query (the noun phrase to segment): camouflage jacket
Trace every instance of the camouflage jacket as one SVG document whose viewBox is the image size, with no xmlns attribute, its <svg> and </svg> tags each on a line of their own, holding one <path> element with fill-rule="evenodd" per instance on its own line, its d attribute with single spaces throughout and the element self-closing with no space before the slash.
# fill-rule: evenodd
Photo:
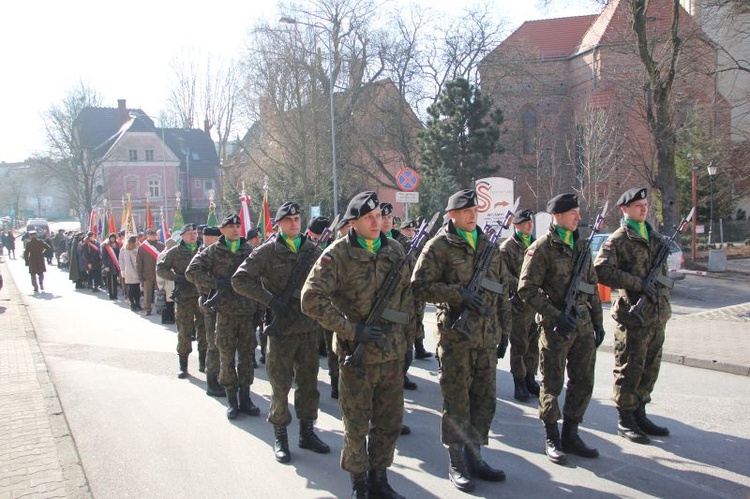
<svg viewBox="0 0 750 499">
<path fill-rule="evenodd" d="M 354 346 L 355 324 L 365 321 L 371 310 L 377 293 L 391 268 L 404 257 L 404 250 L 399 243 L 381 235 L 381 248 L 376 255 L 359 246 L 353 228 L 347 236 L 336 240 L 323 253 L 313 267 L 303 287 L 301 304 L 303 313 L 315 319 L 326 329 L 335 332 L 335 348 L 340 357 L 353 351 Z M 382 349 L 376 343 L 367 344 L 363 360 L 364 364 L 375 364 L 403 359 L 408 345 L 413 344 L 416 331 L 414 300 L 409 282 L 411 267 L 408 263 L 401 269 L 401 280 L 388 305 L 390 315 L 396 322 L 384 319 L 380 322 L 389 326 L 390 330 L 385 336 L 385 344 Z"/>
<path fill-rule="evenodd" d="M 260 303 L 266 309 L 272 298 L 281 296 L 289 281 L 293 269 L 298 262 L 308 262 L 298 269 L 300 273 L 299 285 L 287 303 L 289 308 L 290 316 L 282 319 L 283 326 L 279 330 L 279 334 L 286 335 L 301 334 L 320 331 L 320 327 L 314 320 L 302 314 L 300 308 L 301 289 L 310 270 L 322 251 L 303 235 L 298 254 L 290 250 L 282 238 L 275 238 L 259 246 L 240 266 L 232 278 L 232 286 L 236 292 Z M 269 323 L 274 320 L 272 311 L 267 319 Z"/>
<path fill-rule="evenodd" d="M 438 342 L 443 345 L 465 341 L 463 336 L 451 327 L 463 308 L 462 304 L 461 289 L 468 285 L 474 273 L 477 259 L 489 243 L 489 238 L 478 228 L 476 250 L 472 249 L 466 240 L 456 233 L 450 220 L 426 245 L 418 259 L 412 278 L 412 285 L 416 298 L 436 305 L 438 310 L 437 316 L 438 326 Z M 485 278 L 486 283 L 481 292 L 483 303 L 490 308 L 490 314 L 485 316 L 470 311 L 469 318 L 469 328 L 472 333 L 469 346 L 475 348 L 497 347 L 501 334 L 510 334 L 511 314 L 508 296 L 507 273 L 499 252 L 495 253 Z"/>
<path fill-rule="evenodd" d="M 631 305 L 635 304 L 640 296 L 642 279 L 648 274 L 654 258 L 664 244 L 664 237 L 655 231 L 646 223 L 650 241 L 647 241 L 623 220 L 620 226 L 601 247 L 594 264 L 599 281 L 603 284 L 619 290 L 619 296 L 612 310 L 612 315 L 617 321 L 627 325 L 638 325 L 647 326 L 659 323 L 665 324 L 671 315 L 671 306 L 669 300 L 672 282 L 667 275 L 667 262 L 663 265 L 657 286 L 659 297 L 658 304 L 646 300 L 642 311 L 643 323 L 629 316 L 628 311 Z"/>
<path fill-rule="evenodd" d="M 411 242 L 409 238 L 405 235 L 396 229 L 392 229 L 391 232 L 390 237 L 394 240 L 398 242 L 403 246 L 405 250 L 407 250 Z"/>
<path fill-rule="evenodd" d="M 564 298 L 574 269 L 576 256 L 584 249 L 585 240 L 579 236 L 578 231 L 574 232 L 575 252 L 559 236 L 553 224 L 550 225 L 549 231 L 531 244 L 526 251 L 519 279 L 518 293 L 521 299 L 541 315 L 545 328 L 552 328 L 559 314 L 564 308 Z M 602 307 L 596 287 L 597 279 L 591 260 L 584 272 L 579 288 L 574 315 L 585 324 L 602 325 L 603 321 Z"/>
<path fill-rule="evenodd" d="M 166 251 L 164 259 L 156 265 L 157 275 L 163 279 L 171 281 L 175 281 L 178 275 L 184 275 L 189 263 L 197 252 L 191 252 L 187 247 L 183 241 Z M 176 284 L 174 293 L 177 299 L 184 298 L 195 298 L 199 296 L 198 290 L 194 284 L 188 281 Z"/>
<path fill-rule="evenodd" d="M 508 274 L 507 279 L 511 300 L 514 312 L 519 313 L 524 307 L 524 306 L 517 294 L 520 272 L 522 267 L 524 256 L 526 249 L 523 243 L 515 232 L 512 236 L 505 240 L 500 246 L 500 252 L 503 262 Z"/>
<path fill-rule="evenodd" d="M 240 238 L 240 245 L 236 253 L 232 253 L 226 245 L 225 235 L 221 235 L 217 242 L 197 253 L 190 263 L 185 273 L 187 279 L 201 289 L 213 289 L 208 298 L 212 303 L 212 308 L 225 315 L 251 315 L 255 314 L 257 306 L 254 301 L 238 294 L 232 289 L 231 282 L 232 276 L 239 266 L 252 252 L 253 248 L 244 238 Z"/>
</svg>

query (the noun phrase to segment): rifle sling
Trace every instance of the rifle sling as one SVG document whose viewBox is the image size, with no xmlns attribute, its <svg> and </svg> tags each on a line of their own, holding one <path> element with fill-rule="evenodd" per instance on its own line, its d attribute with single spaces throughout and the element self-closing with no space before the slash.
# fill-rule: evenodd
<svg viewBox="0 0 750 499">
<path fill-rule="evenodd" d="M 669 289 L 672 289 L 674 286 L 674 281 L 670 278 L 659 273 L 656 277 L 656 282 Z"/>
<path fill-rule="evenodd" d="M 409 315 L 405 313 L 393 309 L 387 308 L 382 312 L 381 318 L 393 323 L 403 325 L 409 325 Z"/>
<path fill-rule="evenodd" d="M 587 294 L 592 295 L 596 293 L 596 289 L 595 285 L 583 281 L 579 281 L 578 286 L 578 291 Z"/>
<path fill-rule="evenodd" d="M 491 280 L 485 277 L 480 284 L 481 287 L 493 293 L 502 294 L 503 290 L 503 284 L 496 281 Z"/>
</svg>

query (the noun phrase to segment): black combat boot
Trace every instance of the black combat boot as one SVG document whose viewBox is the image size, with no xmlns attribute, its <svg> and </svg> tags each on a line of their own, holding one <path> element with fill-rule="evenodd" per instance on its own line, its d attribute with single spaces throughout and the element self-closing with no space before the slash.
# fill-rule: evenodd
<svg viewBox="0 0 750 499">
<path fill-rule="evenodd" d="M 331 398 L 336 399 L 340 398 L 339 397 L 339 388 L 338 386 L 339 380 L 338 376 L 331 376 Z"/>
<path fill-rule="evenodd" d="M 188 354 L 179 354 L 179 370 L 177 376 L 178 378 L 183 379 L 188 377 Z"/>
<path fill-rule="evenodd" d="M 635 443 L 644 444 L 648 444 L 650 440 L 637 423 L 632 412 L 618 409 L 618 433 L 625 438 Z"/>
<path fill-rule="evenodd" d="M 421 338 L 415 340 L 414 358 L 422 360 L 432 358 L 433 354 L 427 351 L 424 346 L 424 340 Z"/>
<path fill-rule="evenodd" d="M 250 389 L 249 385 L 244 386 L 240 386 L 239 391 L 239 411 L 252 416 L 258 416 L 260 413 L 260 409 L 256 406 L 255 406 L 250 397 Z"/>
<path fill-rule="evenodd" d="M 404 379 L 403 388 L 406 390 L 417 390 L 418 387 L 417 384 L 409 379 L 408 376 L 404 375 Z"/>
<path fill-rule="evenodd" d="M 400 431 L 400 435 L 404 436 L 405 435 L 410 435 L 411 433 L 411 429 L 408 425 L 404 424 L 403 423 Z"/>
<path fill-rule="evenodd" d="M 457 489 L 466 492 L 470 492 L 474 490 L 475 484 L 468 470 L 464 457 L 462 449 L 463 446 L 459 444 L 452 444 L 448 446 L 450 462 L 449 469 L 449 479 Z"/>
<path fill-rule="evenodd" d="M 535 376 L 532 372 L 527 372 L 525 379 L 526 388 L 530 394 L 536 397 L 539 397 L 540 391 L 540 387 L 539 383 L 535 380 Z"/>
<path fill-rule="evenodd" d="M 657 436 L 668 436 L 670 433 L 668 428 L 657 425 L 650 420 L 646 414 L 645 404 L 641 404 L 637 410 L 633 414 L 635 420 L 639 428 L 648 435 Z"/>
<path fill-rule="evenodd" d="M 480 446 L 472 443 L 468 443 L 464 445 L 464 454 L 467 466 L 472 477 L 476 477 L 486 481 L 490 481 L 495 482 L 504 481 L 506 476 L 503 470 L 492 468 L 482 459 L 481 454 Z"/>
<path fill-rule="evenodd" d="M 206 351 L 199 351 L 199 372 L 204 373 L 205 373 L 206 367 Z"/>
<path fill-rule="evenodd" d="M 525 380 L 522 378 L 514 376 L 514 398 L 519 401 L 523 402 L 527 402 L 530 398 L 530 394 L 526 386 Z"/>
<path fill-rule="evenodd" d="M 223 388 L 219 383 L 216 375 L 211 374 L 207 374 L 206 378 L 207 386 L 206 392 L 208 396 L 218 397 L 222 397 L 226 396 L 225 390 Z"/>
<path fill-rule="evenodd" d="M 401 495 L 394 491 L 388 482 L 386 470 L 385 468 L 378 468 L 369 470 L 369 496 L 373 498 L 394 499 L 404 499 L 404 496 Z"/>
<path fill-rule="evenodd" d="M 367 499 L 369 496 L 368 485 L 368 481 L 367 474 L 363 472 L 364 473 L 351 473 L 350 477 L 352 485 L 352 499 Z"/>
<path fill-rule="evenodd" d="M 580 437 L 578 430 L 578 423 L 565 419 L 563 420 L 561 441 L 563 451 L 569 454 L 573 454 L 587 458 L 595 458 L 599 456 L 599 453 L 597 449 L 587 446 Z"/>
<path fill-rule="evenodd" d="M 236 387 L 232 387 L 230 388 L 225 388 L 228 405 L 227 412 L 227 418 L 232 420 L 238 417 L 239 411 L 238 396 L 238 392 Z"/>
<path fill-rule="evenodd" d="M 326 454 L 330 452 L 330 447 L 325 443 L 314 433 L 313 422 L 312 420 L 300 420 L 300 424 L 299 447 L 303 449 L 308 449 L 320 454 Z"/>
<path fill-rule="evenodd" d="M 558 427 L 556 422 L 554 423 L 545 423 L 546 440 L 545 441 L 545 453 L 552 462 L 556 464 L 565 464 L 567 460 L 567 455 L 563 452 Z"/>
<path fill-rule="evenodd" d="M 275 439 L 273 447 L 275 458 L 280 463 L 289 463 L 291 460 L 291 456 L 288 444 L 288 437 L 287 428 L 284 426 L 274 426 L 274 433 Z"/>
</svg>

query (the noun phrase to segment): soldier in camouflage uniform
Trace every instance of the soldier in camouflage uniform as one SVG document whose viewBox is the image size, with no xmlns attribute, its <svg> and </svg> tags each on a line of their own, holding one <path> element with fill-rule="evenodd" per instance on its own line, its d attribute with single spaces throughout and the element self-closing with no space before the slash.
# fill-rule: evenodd
<svg viewBox="0 0 750 499">
<path fill-rule="evenodd" d="M 235 419 L 240 412 L 257 417 L 260 413 L 259 408 L 255 406 L 250 397 L 250 386 L 254 380 L 252 359 L 257 345 L 252 326 L 252 318 L 256 311 L 256 302 L 236 293 L 231 287 L 231 278 L 241 263 L 249 256 L 253 249 L 241 235 L 241 222 L 237 214 L 225 217 L 221 224 L 221 236 L 217 242 L 198 255 L 191 263 L 187 275 L 192 281 L 204 288 L 215 290 L 204 305 L 217 311 L 216 328 L 216 341 L 220 357 L 219 383 L 224 387 L 228 402 L 227 419 Z"/>
<path fill-rule="evenodd" d="M 673 283 L 667 276 L 667 265 L 665 261 L 655 285 L 645 286 L 643 282 L 649 271 L 655 257 L 665 243 L 663 236 L 654 230 L 646 220 L 648 213 L 647 188 L 635 188 L 627 191 L 617 200 L 624 217 L 621 225 L 601 247 L 595 262 L 595 267 L 599 281 L 606 285 L 619 290 L 619 297 L 612 310 L 612 315 L 618 323 L 615 334 L 614 400 L 619 414 L 618 433 L 632 442 L 649 443 L 648 435 L 669 436 L 669 430 L 653 423 L 646 415 L 646 404 L 651 401 L 651 395 L 659 373 L 666 324 L 671 315 L 670 293 Z M 628 312 L 641 296 L 647 298 L 642 312 L 643 322 Z"/>
<path fill-rule="evenodd" d="M 195 224 L 186 224 L 181 231 L 182 240 L 179 244 L 167 250 L 163 260 L 157 263 L 157 275 L 163 279 L 175 282 L 175 289 L 173 294 L 176 305 L 176 322 L 178 333 L 177 351 L 179 358 L 179 365 L 178 378 L 186 378 L 188 374 L 188 357 L 192 350 L 192 343 L 191 338 L 193 331 L 197 331 L 198 348 L 199 352 L 204 352 L 208 349 L 204 319 L 200 311 L 198 302 L 199 292 L 195 285 L 187 280 L 185 276 L 185 271 L 198 249 L 197 239 L 198 235 Z"/>
<path fill-rule="evenodd" d="M 410 264 L 401 267 L 401 278 L 380 322 L 370 325 L 365 324 L 378 292 L 391 268 L 406 256 L 402 246 L 381 234 L 381 214 L 377 196 L 372 190 L 356 195 L 347 206 L 346 219 L 352 223 L 348 234 L 332 243 L 317 261 L 302 290 L 302 311 L 319 322 L 325 328 L 334 331 L 334 347 L 341 361 L 354 351 L 356 344 L 364 343 L 363 374 L 355 366 L 340 364 L 339 400 L 345 431 L 344 445 L 341 457 L 341 467 L 351 473 L 354 497 L 402 497 L 389 486 L 386 469 L 392 464 L 396 441 L 401 430 L 403 411 L 403 370 L 408 338 L 413 338 L 414 299 L 409 284 Z"/>
<path fill-rule="evenodd" d="M 225 391 L 218 381 L 220 365 L 220 356 L 218 348 L 216 344 L 216 311 L 212 308 L 205 306 L 205 302 L 214 294 L 216 290 L 209 287 L 198 286 L 200 294 L 199 301 L 200 309 L 203 315 L 205 324 L 207 343 L 208 345 L 205 357 L 199 364 L 203 366 L 199 370 L 206 373 L 207 395 L 217 397 L 225 397 Z M 203 233 L 202 244 L 199 254 L 203 253 L 209 247 L 217 241 L 222 234 L 218 227 L 205 227 Z M 186 275 L 190 280 L 190 272 L 191 266 L 189 265 Z M 195 261 L 196 256 L 191 263 Z"/>
<path fill-rule="evenodd" d="M 521 301 L 517 293 L 519 276 L 523 261 L 525 251 L 534 240 L 533 232 L 534 226 L 534 213 L 530 210 L 523 210 L 514 219 L 514 234 L 501 244 L 500 249 L 504 264 L 509 273 L 508 278 L 513 316 L 510 338 L 510 368 L 514 381 L 514 398 L 522 402 L 528 401 L 531 395 L 539 396 L 540 387 L 535 378 L 539 362 L 539 328 L 534 319 L 534 312 L 532 308 Z M 500 357 L 504 356 L 504 352 L 497 352 Z"/>
<path fill-rule="evenodd" d="M 421 360 L 432 358 L 433 354 L 425 349 L 424 344 L 425 332 L 423 322 L 426 303 L 417 299 L 416 306 L 416 317 L 417 327 L 414 344 L 414 358 Z M 411 219 L 402 223 L 399 229 L 401 233 L 410 243 L 415 235 L 418 224 L 415 219 Z"/>
<path fill-rule="evenodd" d="M 519 279 L 518 296 L 537 313 L 541 325 L 540 362 L 542 377 L 538 417 L 544 422 L 546 432 L 545 451 L 551 462 L 562 464 L 567 461 L 566 452 L 589 458 L 598 457 L 598 451 L 586 445 L 578 435 L 578 426 L 590 401 L 594 383 L 596 351 L 604 336 L 602 309 L 596 289 L 597 279 L 590 259 L 582 277 L 573 314 L 565 314 L 564 299 L 578 255 L 585 250 L 585 240 L 579 236 L 580 210 L 576 194 L 561 194 L 550 200 L 546 209 L 554 216 L 549 231 L 529 246 L 526 252 Z M 557 400 L 562 390 L 566 369 L 569 377 L 563 413 L 562 439 L 558 430 L 557 422 L 561 415 Z"/>
<path fill-rule="evenodd" d="M 312 429 L 318 414 L 320 396 L 317 387 L 317 375 L 319 368 L 317 345 L 321 329 L 319 325 L 300 311 L 300 291 L 306 277 L 321 250 L 305 236 L 301 235 L 300 206 L 294 202 L 285 202 L 277 211 L 275 220 L 279 227 L 279 233 L 276 238 L 265 243 L 255 250 L 236 272 L 232 280 L 233 287 L 239 293 L 256 301 L 271 310 L 271 319 L 265 331 L 268 337 L 266 368 L 272 389 L 271 405 L 267 421 L 273 425 L 275 435 L 274 452 L 277 462 L 288 463 L 291 459 L 288 443 L 287 427 L 291 422 L 292 418 L 288 405 L 288 396 L 292 383 L 296 383 L 294 407 L 300 426 L 299 447 L 319 453 L 330 453 L 330 447 L 319 439 Z"/>
<path fill-rule="evenodd" d="M 457 489 L 469 492 L 475 488 L 474 476 L 488 481 L 503 481 L 506 473 L 489 465 L 481 458 L 480 447 L 488 444 L 488 434 L 495 413 L 497 349 L 501 333 L 506 336 L 510 329 L 510 307 L 508 298 L 507 273 L 497 251 L 490 264 L 481 289 L 475 293 L 466 287 L 474 273 L 477 258 L 489 244 L 489 239 L 477 225 L 476 192 L 471 189 L 463 189 L 450 196 L 446 209 L 450 220 L 427 244 L 418 259 L 412 278 L 412 286 L 417 299 L 437 304 L 437 338 L 440 363 L 440 383 L 443 399 L 441 434 L 443 444 L 447 446 L 450 460 L 449 478 Z M 451 327 L 464 309 L 469 311 L 468 327 L 471 335 L 467 338 Z"/>
</svg>

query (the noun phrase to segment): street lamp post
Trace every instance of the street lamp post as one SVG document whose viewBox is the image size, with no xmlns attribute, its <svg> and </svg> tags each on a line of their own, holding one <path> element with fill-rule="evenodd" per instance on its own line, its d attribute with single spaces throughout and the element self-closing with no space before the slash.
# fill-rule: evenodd
<svg viewBox="0 0 750 499">
<path fill-rule="evenodd" d="M 691 174 L 691 193 L 692 205 L 693 207 L 697 206 L 697 172 L 699 168 L 699 162 L 703 160 L 701 154 L 694 155 L 688 152 L 687 159 L 692 161 Z M 697 218 L 697 214 L 694 209 L 691 224 L 691 260 L 695 263 L 697 256 L 696 228 Z"/>
<path fill-rule="evenodd" d="M 713 191 L 714 179 L 717 173 L 717 166 L 713 165 L 711 162 L 707 167 L 709 177 L 710 195 L 710 216 L 709 225 L 708 244 L 710 248 L 712 241 L 713 217 L 714 219 L 713 210 L 713 206 L 714 202 L 713 195 Z"/>
<path fill-rule="evenodd" d="M 338 216 L 338 189 L 337 166 L 337 151 L 336 142 L 335 119 L 334 92 L 334 57 L 333 36 L 331 32 L 329 48 L 329 86 L 331 141 L 332 153 L 332 172 L 333 194 L 333 202 L 334 218 Z M 298 24 L 308 26 L 315 28 L 325 28 L 324 26 L 317 24 L 302 22 L 290 17 L 280 17 L 279 22 L 287 24 Z"/>
</svg>

